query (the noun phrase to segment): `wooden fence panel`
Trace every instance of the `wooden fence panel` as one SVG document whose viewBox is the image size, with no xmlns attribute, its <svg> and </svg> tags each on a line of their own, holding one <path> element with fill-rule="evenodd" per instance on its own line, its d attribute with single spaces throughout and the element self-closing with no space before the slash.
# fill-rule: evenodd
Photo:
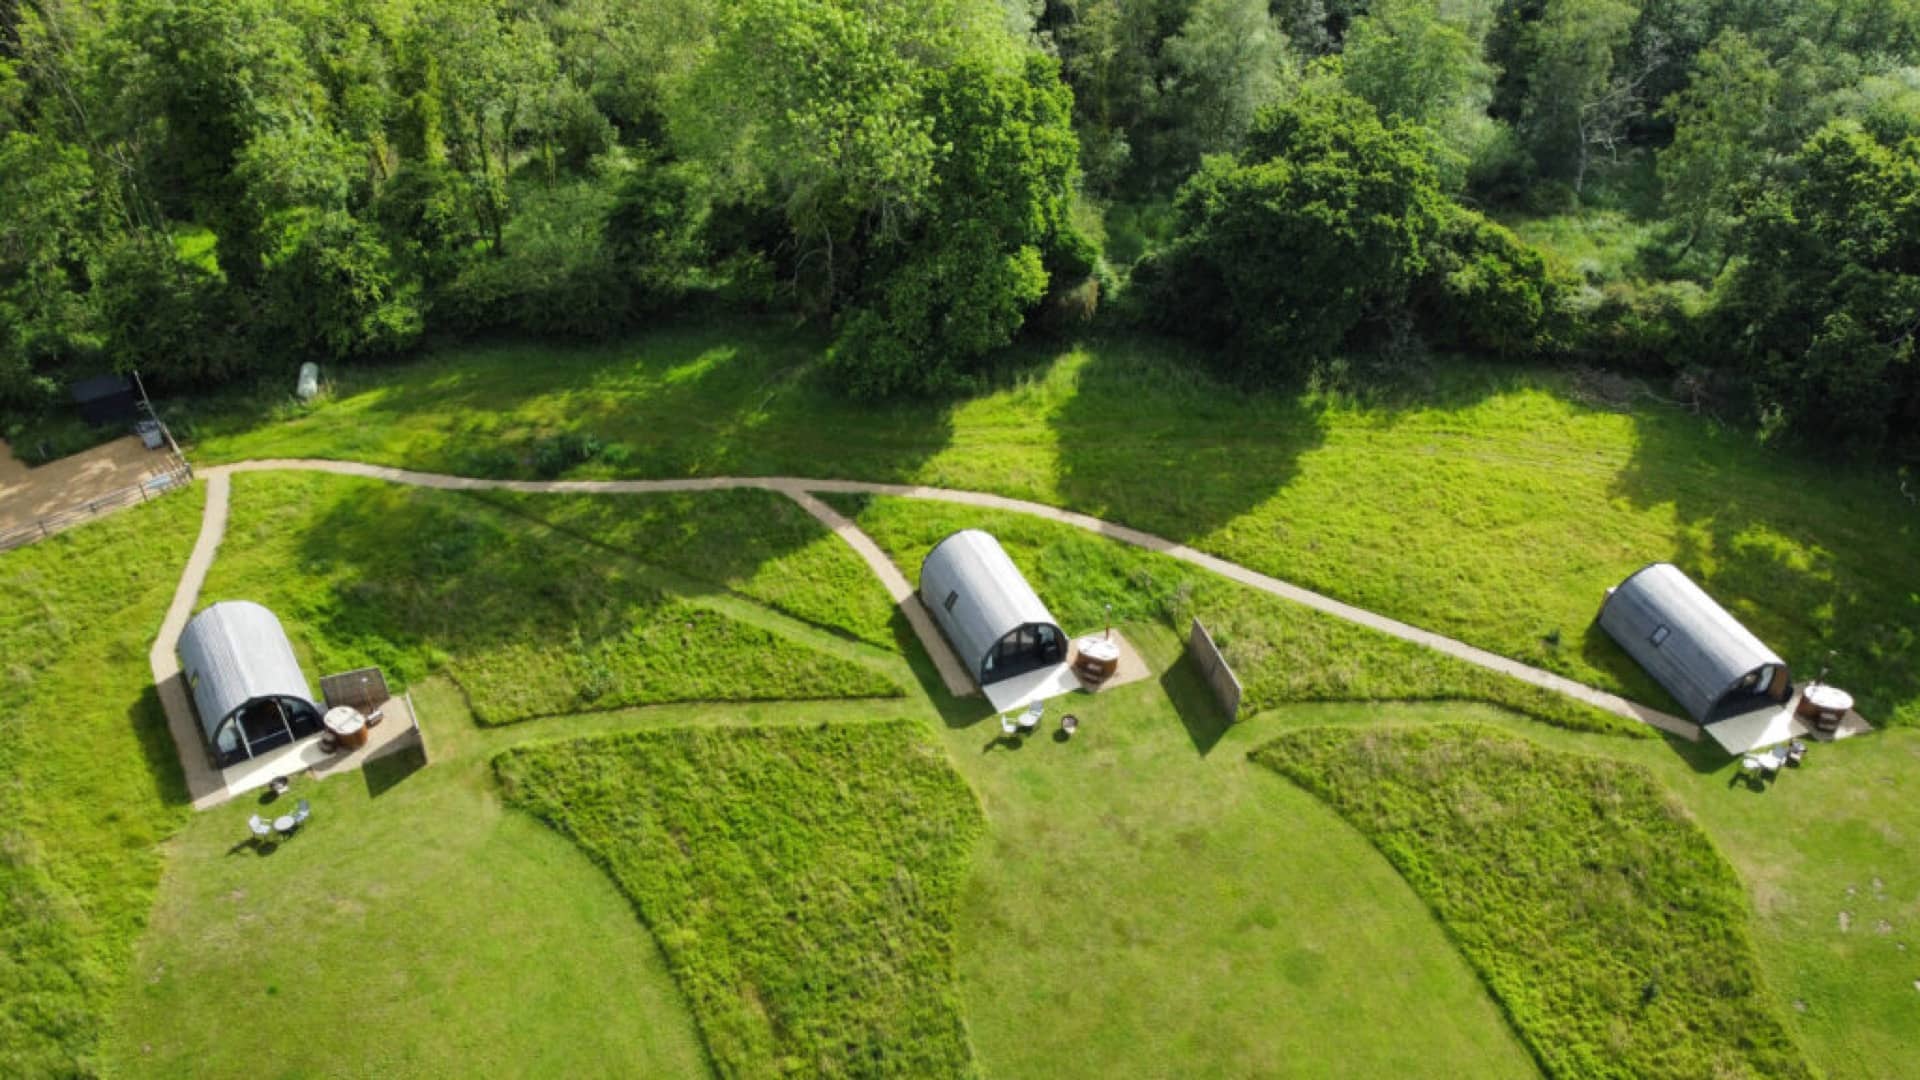
<svg viewBox="0 0 1920 1080">
<path fill-rule="evenodd" d="M 1188 649 L 1230 722 L 1237 722 L 1243 691 L 1242 684 L 1197 616 L 1192 621 L 1188 642 Z"/>
</svg>

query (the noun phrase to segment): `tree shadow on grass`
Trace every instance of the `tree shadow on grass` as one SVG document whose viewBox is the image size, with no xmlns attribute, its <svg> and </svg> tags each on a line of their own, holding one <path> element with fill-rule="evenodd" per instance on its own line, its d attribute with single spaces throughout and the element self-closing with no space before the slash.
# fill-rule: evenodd
<svg viewBox="0 0 1920 1080">
<path fill-rule="evenodd" d="M 947 728 L 954 730 L 970 728 L 996 715 L 990 702 L 980 693 L 957 698 L 948 691 L 944 680 L 904 614 L 896 607 L 890 625 L 894 635 L 895 647 L 906 660 L 915 678 Z"/>
<path fill-rule="evenodd" d="M 1087 342 L 1073 359 L 1075 390 L 1051 419 L 1059 456 L 1059 489 L 1067 505 L 1093 515 L 1183 541 L 1205 536 L 1256 507 L 1293 481 L 1301 456 L 1323 443 L 1324 418 L 1295 391 L 1243 391 L 1218 382 L 1199 368 L 1204 359 L 1185 347 L 1157 341 L 1123 343 L 1108 340 Z"/>
<path fill-rule="evenodd" d="M 1233 724 L 1213 695 L 1191 654 L 1183 650 L 1178 658 L 1160 677 L 1160 685 L 1188 733 L 1199 756 L 1207 757 Z"/>
<path fill-rule="evenodd" d="M 283 513 L 305 512 L 285 522 L 267 520 L 265 529 L 288 529 L 288 572 L 262 577 L 258 557 L 251 559 L 245 590 L 278 610 L 322 672 L 372 664 L 386 669 L 400 686 L 419 680 L 439 663 L 455 663 L 469 692 L 480 695 L 472 681 L 484 674 L 497 720 L 664 700 L 735 700 L 762 686 L 760 697 L 838 696 L 865 683 L 851 669 L 872 664 L 836 654 L 797 626 L 758 625 L 755 614 L 704 601 L 726 588 L 661 570 L 618 548 L 578 540 L 470 496 L 364 481 L 304 477 L 271 481 L 308 487 L 282 492 Z M 256 517 L 229 542 L 243 544 L 263 519 Z M 796 544 L 819 540 L 818 532 L 781 534 Z M 211 600 L 237 587 L 216 578 Z M 249 488 L 242 486 L 236 507 L 243 509 Z M 774 542 L 765 557 L 784 553 Z"/>
<path fill-rule="evenodd" d="M 724 326 L 672 326 L 608 343 L 581 346 L 506 339 L 440 350 L 407 365 L 355 371 L 336 403 L 320 408 L 302 423 L 342 450 L 419 469 L 495 479 L 799 474 L 858 479 L 907 479 L 951 441 L 953 401 L 919 401 L 879 405 L 849 400 L 815 370 L 825 340 L 784 326 L 733 321 Z M 562 436 L 591 440 L 602 449 L 590 454 L 553 454 Z M 230 433 L 243 433 L 275 421 L 256 412 L 225 424 Z"/>
<path fill-rule="evenodd" d="M 1621 579 L 1646 562 L 1668 557 L 1789 663 L 1797 683 L 1810 682 L 1833 653 L 1831 681 L 1854 692 L 1862 713 L 1879 725 L 1897 717 L 1920 718 L 1920 531 L 1920 512 L 1901 498 L 1893 474 L 1874 466 L 1821 461 L 1808 454 L 1761 449 L 1748 433 L 1711 429 L 1704 420 L 1675 410 L 1657 409 L 1637 413 L 1633 458 L 1616 479 L 1614 493 L 1639 508 L 1670 506 L 1678 526 L 1674 551 L 1641 552 L 1614 570 Z M 1616 649 L 1618 666 L 1632 663 Z M 1606 637 L 1596 626 L 1589 636 Z"/>
<path fill-rule="evenodd" d="M 191 803 L 191 798 L 180 763 L 180 753 L 203 752 L 201 747 L 177 747 L 161 700 L 159 686 L 149 685 L 142 689 L 139 699 L 128 710 L 128 721 L 140 746 L 146 774 L 151 778 L 157 795 L 164 804 L 177 806 Z M 183 676 L 175 674 L 173 681 L 183 681 Z"/>
</svg>

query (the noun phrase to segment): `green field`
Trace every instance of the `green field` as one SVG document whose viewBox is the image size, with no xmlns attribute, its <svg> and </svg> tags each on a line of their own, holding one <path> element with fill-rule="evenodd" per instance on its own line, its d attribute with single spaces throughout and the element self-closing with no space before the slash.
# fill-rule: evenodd
<svg viewBox="0 0 1920 1080">
<path fill-rule="evenodd" d="M 972 1073 L 971 1052 L 954 988 L 953 907 L 981 821 L 973 797 L 915 721 L 803 728 L 686 728 L 507 751 L 494 764 L 507 798 L 575 840 L 617 882 L 662 944 L 678 983 L 691 1002 L 718 1070 L 728 1076 L 794 1075 L 949 1076 Z"/>
<path fill-rule="evenodd" d="M 1078 528 L 1029 516 L 911 499 L 830 496 L 916 581 L 922 560 L 937 542 L 963 527 L 981 527 L 996 536 L 1072 636 L 1100 628 L 1109 614 L 1124 620 L 1151 620 L 1184 635 L 1193 617 L 1201 618 L 1244 685 L 1242 716 L 1296 701 L 1455 700 L 1498 704 L 1563 727 L 1651 738 L 1653 730 L 1548 691 L 1238 585 L 1168 557 L 1103 539 Z"/>
<path fill-rule="evenodd" d="M 201 500 L 195 491 L 173 495 L 0 556 L 0 826 L 0 1076 L 40 1076 L 99 1068 L 99 1016 L 124 979 L 134 942 L 145 927 L 163 862 L 158 844 L 187 818 L 180 771 L 146 658 L 197 529 Z"/>
<path fill-rule="evenodd" d="M 1452 939 L 1481 974 L 1544 1070 L 1553 1076 L 1807 1075 L 1775 1002 L 1761 983 L 1739 881 L 1712 846 L 1645 769 L 1542 749 L 1523 739 L 1467 724 L 1409 728 L 1328 728 L 1295 733 L 1266 745 L 1254 757 L 1321 798 L 1371 840 L 1444 922 Z"/>
<path fill-rule="evenodd" d="M 482 756 L 462 753 L 461 738 L 478 739 L 457 689 L 430 678 L 414 694 L 435 758 L 423 770 L 393 759 L 325 782 L 300 781 L 288 798 L 309 798 L 314 814 L 296 836 L 265 854 L 248 843 L 247 816 L 267 811 L 251 796 L 193 817 L 165 849 L 170 868 L 126 991 L 113 1015 L 112 1072 L 151 1077 L 545 1075 L 703 1076 L 706 1057 L 690 1012 L 652 939 L 634 931 L 628 903 L 600 871 L 550 830 L 501 804 Z"/>
<path fill-rule="evenodd" d="M 820 343 L 773 330 L 714 332 L 679 328 L 599 348 L 493 345 L 439 351 L 403 368 L 335 371 L 335 398 L 289 415 L 271 401 L 208 409 L 190 426 L 205 462 L 290 455 L 346 458 L 460 473 L 533 476 L 542 441 L 583 432 L 620 449 L 571 469 L 573 476 L 786 474 L 931 483 L 1035 499 L 1147 529 L 1339 598 L 1658 705 L 1666 699 L 1591 622 L 1606 589 L 1649 561 L 1675 560 L 1801 670 L 1816 671 L 1833 651 L 1833 678 L 1857 691 L 1863 712 L 1878 724 L 1920 722 L 1920 511 L 1886 472 L 1840 468 L 1757 447 L 1752 438 L 1641 394 L 1607 396 L 1560 372 L 1447 363 L 1378 398 L 1233 392 L 1197 374 L 1178 350 L 1149 343 L 1100 342 L 1015 356 L 996 390 L 949 403 L 859 407 L 833 397 L 810 376 Z"/>
<path fill-rule="evenodd" d="M 201 599 L 256 598 L 280 613 L 310 673 L 375 662 L 415 692 L 432 755 L 294 787 L 316 810 L 304 833 L 266 852 L 243 842 L 254 796 L 192 816 L 150 691 L 146 650 L 198 525 L 199 495 L 179 496 L 1 557 L 4 723 L 4 1072 L 181 1076 L 879 1072 L 1135 1076 L 1174 1062 L 1182 1075 L 1586 1075 L 1613 1061 L 1639 1072 L 1900 1077 L 1914 1055 L 1920 880 L 1905 839 L 1920 834 L 1920 731 L 1894 730 L 1816 750 L 1762 791 L 1745 786 L 1718 748 L 1637 737 L 1568 703 L 1099 536 L 1032 518 L 906 498 L 835 498 L 913 578 L 928 546 L 956 527 L 991 528 L 1072 633 L 1114 616 L 1155 677 L 1101 695 L 1052 701 L 1040 736 L 1006 740 L 982 700 L 950 698 L 874 576 L 788 498 L 756 491 L 642 497 L 441 492 L 305 473 L 237 475 L 230 527 Z M 934 410 L 854 416 L 813 389 L 806 346 L 771 332 L 736 343 L 670 331 L 636 346 L 548 354 L 549 370 L 513 370 L 511 346 L 442 356 L 386 374 L 336 372 L 337 398 L 256 426 L 199 425 L 203 455 L 334 454 L 461 471 L 534 475 L 538 446 L 588 427 L 604 444 L 574 474 L 803 473 L 933 481 L 1065 502 L 1166 533 L 1417 621 L 1419 583 L 1447 583 L 1459 634 L 1526 654 L 1514 625 L 1566 625 L 1557 648 L 1530 629 L 1534 660 L 1646 694 L 1586 627 L 1552 615 L 1620 565 L 1666 554 L 1694 568 L 1778 642 L 1851 638 L 1835 670 L 1900 719 L 1920 692 L 1894 661 L 1911 654 L 1912 517 L 1868 475 L 1810 486 L 1797 502 L 1706 501 L 1708 488 L 1805 480 L 1815 470 L 1678 415 L 1576 407 L 1556 376 L 1448 369 L 1420 406 L 1219 394 L 1145 349 L 1041 355 L 997 392 Z M 1245 721 L 1227 726 L 1180 650 L 1186 618 L 1212 625 L 1249 687 Z M 1420 753 L 1353 763 L 1352 745 L 1447 743 L 1461 721 L 1498 729 L 1438 774 Z M 1060 434 L 1092 394 L 1103 402 L 1097 471 L 1065 471 Z M 1633 1019 L 1656 957 L 1660 1026 Z M 1357 525 L 1395 506 L 1409 520 L 1362 544 Z M 1669 487 L 1666 500 L 1605 496 L 1632 477 Z M 1884 645 L 1879 666 L 1847 679 L 1862 641 Z M 1350 559 L 1340 589 L 1298 571 Z M 1271 744 L 1298 785 L 1248 754 Z M 1462 806 L 1512 827 L 1463 830 Z M 1282 469 L 1265 454 L 1310 429 Z M 1728 505 L 1765 507 L 1729 531 Z"/>
<path fill-rule="evenodd" d="M 898 695 L 899 687 L 859 659 L 841 638 L 734 597 L 718 582 L 698 581 L 544 525 L 528 513 L 507 513 L 471 496 L 316 474 L 245 474 L 235 477 L 232 516 L 222 553 L 203 589 L 200 602 L 250 598 L 277 612 L 312 668 L 325 673 L 378 663 L 402 684 L 442 667 L 466 690 L 481 721 L 493 723 L 666 701 L 879 697 Z M 704 541 L 724 546 L 745 520 L 723 513 Z M 829 559 L 820 548 L 794 567 L 770 563 L 771 574 L 801 573 Z M 564 499 L 541 505 L 565 517 Z M 839 560 L 861 571 L 850 552 L 840 551 Z"/>
</svg>

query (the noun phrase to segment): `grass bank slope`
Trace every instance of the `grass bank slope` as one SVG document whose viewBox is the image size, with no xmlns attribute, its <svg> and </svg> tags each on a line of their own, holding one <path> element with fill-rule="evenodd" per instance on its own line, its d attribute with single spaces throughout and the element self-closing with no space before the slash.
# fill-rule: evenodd
<svg viewBox="0 0 1920 1080">
<path fill-rule="evenodd" d="M 147 654 L 198 529 L 202 493 L 197 487 L 0 555 L 0 1076 L 82 1075 L 97 1071 L 103 1018 L 147 914 L 162 869 L 158 846 L 188 815 L 176 756 L 151 680 Z"/>
<path fill-rule="evenodd" d="M 1240 392 L 1198 376 L 1199 358 L 1157 342 L 1127 339 L 1010 357 L 1014 370 L 996 388 L 965 399 L 877 406 L 840 401 L 809 375 L 821 342 L 779 330 L 676 328 L 605 346 L 490 345 L 444 350 L 406 367 L 337 373 L 333 398 L 312 408 L 235 403 L 194 423 L 196 456 L 207 461 L 276 456 L 340 457 L 479 475 L 536 475 L 564 435 L 592 436 L 612 450 L 567 470 L 577 476 L 665 476 L 778 473 L 931 483 L 1037 499 L 1151 530 L 1344 600 L 1659 705 L 1664 696 L 1591 622 L 1605 590 L 1650 561 L 1676 561 L 1792 663 L 1811 673 L 1835 650 L 1836 672 L 1877 722 L 1920 723 L 1920 515 L 1885 472 L 1843 468 L 1757 447 L 1749 435 L 1720 427 L 1634 388 L 1598 387 L 1569 373 L 1445 361 L 1387 399 Z"/>
<path fill-rule="evenodd" d="M 1109 604 L 1116 620 L 1154 620 L 1183 635 L 1194 615 L 1202 619 L 1244 684 L 1243 715 L 1291 702 L 1401 699 L 1482 701 L 1502 705 L 1563 727 L 1645 736 L 1650 730 L 1568 698 L 1273 597 L 1171 559 L 1065 525 L 1030 516 L 912 499 L 832 496 L 914 581 L 929 549 L 960 528 L 984 528 L 999 540 L 1070 635 L 1102 627 Z"/>
<path fill-rule="evenodd" d="M 717 1069 L 728 1076 L 837 1075 L 922 1077 L 972 1074 L 972 1057 L 954 986 L 953 907 L 980 819 L 974 798 L 915 722 L 900 721 L 804 728 L 696 728 L 612 736 L 510 750 L 495 760 L 508 799 L 569 836 L 606 868 L 656 934 L 695 1012 Z"/>
<path fill-rule="evenodd" d="M 1290 733 L 1254 756 L 1324 800 L 1371 840 L 1434 910 L 1471 963 L 1477 968 L 1542 1066 L 1554 1076 L 1640 1077 L 1652 1075 L 1811 1076 L 1760 977 L 1740 883 L 1712 845 L 1644 769 L 1551 750 L 1480 725 L 1440 725 L 1412 728 L 1328 728 Z"/>
<path fill-rule="evenodd" d="M 786 632 L 780 620 L 714 585 L 687 580 L 465 495 L 320 474 L 238 474 L 228 533 L 201 596 L 202 605 L 224 599 L 252 599 L 278 613 L 315 674 L 376 663 L 403 684 L 441 666 L 465 688 L 482 723 L 506 723 L 534 717 L 669 701 L 882 697 L 900 692 L 887 676 L 845 655 L 822 651 Z"/>
</svg>

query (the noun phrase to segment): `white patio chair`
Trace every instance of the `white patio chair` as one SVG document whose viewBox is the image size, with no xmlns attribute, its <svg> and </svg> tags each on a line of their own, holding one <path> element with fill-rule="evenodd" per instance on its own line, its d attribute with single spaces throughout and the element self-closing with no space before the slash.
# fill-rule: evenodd
<svg viewBox="0 0 1920 1080">
<path fill-rule="evenodd" d="M 1037 728 L 1044 714 L 1044 702 L 1037 701 L 1032 703 L 1020 719 L 1019 725 L 1023 731 L 1030 732 Z"/>
<path fill-rule="evenodd" d="M 1005 736 L 1014 736 L 1018 730 L 1016 720 L 1010 715 L 1002 715 L 1000 718 L 1000 725 Z"/>
<path fill-rule="evenodd" d="M 302 798 L 298 803 L 293 816 L 296 829 L 309 818 L 311 811 L 309 799 Z"/>
<path fill-rule="evenodd" d="M 253 836 L 257 840 L 264 840 L 270 838 L 273 833 L 272 825 L 263 819 L 256 813 L 249 818 L 248 825 Z"/>
</svg>

